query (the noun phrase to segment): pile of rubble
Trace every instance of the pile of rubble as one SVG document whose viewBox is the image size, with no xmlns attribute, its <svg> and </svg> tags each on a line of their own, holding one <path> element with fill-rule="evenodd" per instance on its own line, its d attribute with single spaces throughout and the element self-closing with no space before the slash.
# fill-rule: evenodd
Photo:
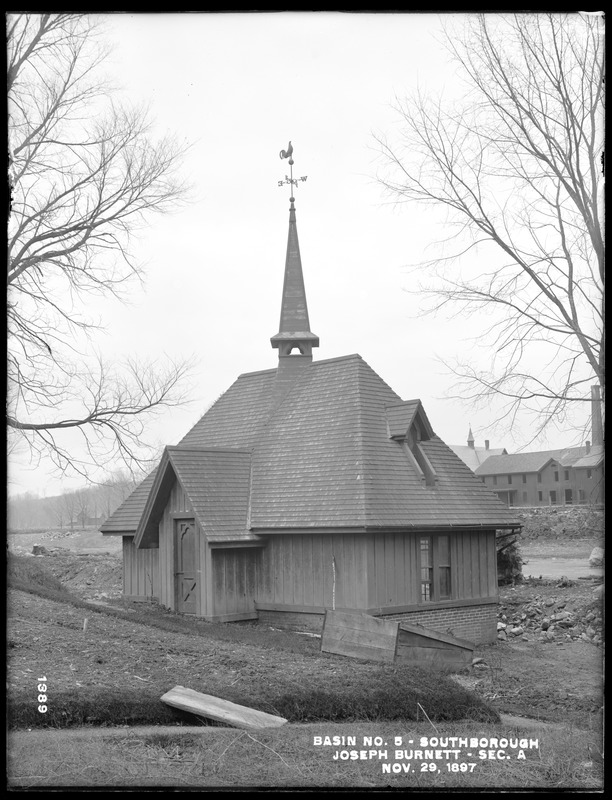
<svg viewBox="0 0 612 800">
<path fill-rule="evenodd" d="M 589 539 L 598 540 L 603 540 L 604 513 L 602 508 L 590 506 L 543 506 L 526 509 L 516 509 L 523 526 L 521 537 L 524 541 L 532 541 L 540 539 L 549 540 Z"/>
<path fill-rule="evenodd" d="M 577 601 L 568 600 L 563 597 L 536 595 L 528 602 L 518 606 L 512 603 L 500 604 L 498 613 L 497 638 L 501 641 L 511 641 L 515 639 L 526 641 L 561 642 L 580 639 L 600 647 L 603 639 L 602 609 L 603 605 L 603 583 L 592 592 L 590 599 Z M 563 578 L 556 588 L 564 588 Z"/>
</svg>

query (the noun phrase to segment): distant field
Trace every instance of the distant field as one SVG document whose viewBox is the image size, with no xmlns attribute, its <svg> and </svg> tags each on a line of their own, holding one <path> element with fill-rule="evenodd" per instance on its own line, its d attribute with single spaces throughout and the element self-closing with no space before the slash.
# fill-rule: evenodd
<svg viewBox="0 0 612 800">
<path fill-rule="evenodd" d="M 19 553 L 31 552 L 34 545 L 41 545 L 47 548 L 61 548 L 76 552 L 86 552 L 90 551 L 116 553 L 120 552 L 122 548 L 121 536 L 103 536 L 97 529 L 88 528 L 74 532 L 49 529 L 40 532 L 20 531 L 12 531 L 8 533 L 8 544 L 11 551 Z"/>
</svg>

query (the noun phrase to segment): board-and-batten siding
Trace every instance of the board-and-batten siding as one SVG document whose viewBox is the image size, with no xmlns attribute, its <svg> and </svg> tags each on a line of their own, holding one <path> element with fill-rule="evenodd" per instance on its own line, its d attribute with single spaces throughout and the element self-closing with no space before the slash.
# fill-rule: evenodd
<svg viewBox="0 0 612 800">
<path fill-rule="evenodd" d="M 369 590 L 366 608 L 393 607 L 418 604 L 420 590 L 418 552 L 418 534 L 367 534 L 368 573 L 373 577 L 368 584 Z"/>
<path fill-rule="evenodd" d="M 349 534 L 312 534 L 308 535 L 269 535 L 267 546 L 262 554 L 259 587 L 256 598 L 258 604 L 321 608 L 364 608 L 367 599 L 366 582 L 366 554 L 364 536 Z"/>
<path fill-rule="evenodd" d="M 213 617 L 223 617 L 227 615 L 242 614 L 250 612 L 255 613 L 255 597 L 257 589 L 257 580 L 261 562 L 261 553 L 259 549 L 248 548 L 244 550 L 238 549 L 220 549 L 212 552 Z"/>
<path fill-rule="evenodd" d="M 452 535 L 451 542 L 451 555 L 456 565 L 455 569 L 451 568 L 452 592 L 453 598 L 472 599 L 495 597 L 497 592 L 496 542 L 494 530 L 487 532 L 466 532 Z"/>
<path fill-rule="evenodd" d="M 406 607 L 431 607 L 420 602 L 419 533 L 376 534 L 370 533 L 362 535 L 337 534 L 309 535 L 271 535 L 262 557 L 256 602 L 264 607 L 291 606 L 305 610 L 309 607 L 320 608 L 390 610 Z M 450 532 L 451 560 L 451 602 L 496 597 L 497 589 L 495 532 Z"/>
<path fill-rule="evenodd" d="M 160 583 L 159 560 L 159 553 L 158 549 L 137 550 L 134 545 L 134 536 L 123 536 L 123 592 L 126 597 L 148 599 L 155 598 L 159 599 Z"/>
<path fill-rule="evenodd" d="M 419 534 L 377 534 L 368 536 L 368 573 L 374 578 L 368 582 L 369 594 L 367 608 L 379 609 L 419 605 L 425 607 L 430 604 L 420 604 L 420 589 Z M 450 532 L 451 562 L 451 601 L 473 600 L 497 596 L 496 552 L 495 531 Z"/>
</svg>

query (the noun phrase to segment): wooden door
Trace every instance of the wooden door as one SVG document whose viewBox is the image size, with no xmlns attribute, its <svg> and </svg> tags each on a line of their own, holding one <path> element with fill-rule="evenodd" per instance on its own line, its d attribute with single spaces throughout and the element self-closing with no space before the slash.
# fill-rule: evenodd
<svg viewBox="0 0 612 800">
<path fill-rule="evenodd" d="M 178 612 L 188 614 L 196 614 L 197 608 L 197 583 L 195 538 L 196 534 L 195 523 L 194 519 L 175 520 L 175 558 L 176 568 L 175 572 L 176 606 Z"/>
</svg>

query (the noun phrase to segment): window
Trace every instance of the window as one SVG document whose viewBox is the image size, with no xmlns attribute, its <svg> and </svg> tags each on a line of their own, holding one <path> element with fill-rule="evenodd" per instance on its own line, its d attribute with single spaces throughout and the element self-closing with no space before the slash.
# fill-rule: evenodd
<svg viewBox="0 0 612 800">
<path fill-rule="evenodd" d="M 559 480 L 559 473 L 560 472 L 556 471 L 554 473 L 554 478 L 555 482 L 558 482 Z"/>
<path fill-rule="evenodd" d="M 527 476 L 526 474 L 522 474 L 522 483 L 525 484 L 527 483 Z"/>
<path fill-rule="evenodd" d="M 493 477 L 493 485 L 497 485 L 497 477 L 495 474 Z"/>
<path fill-rule="evenodd" d="M 553 505 L 557 503 L 556 495 L 556 491 L 550 491 L 549 498 L 550 496 L 550 504 Z"/>
<path fill-rule="evenodd" d="M 420 537 L 420 582 L 421 586 L 420 601 L 425 602 L 450 599 L 451 597 L 450 538 L 447 534 L 434 537 Z"/>
<path fill-rule="evenodd" d="M 438 598 L 441 600 L 446 599 L 450 599 L 451 595 L 451 577 L 450 554 L 450 537 L 447 535 L 437 536 L 437 562 L 439 585 Z"/>
<path fill-rule="evenodd" d="M 543 495 L 542 491 L 538 491 L 538 498 L 539 502 L 542 502 L 543 500 Z"/>
<path fill-rule="evenodd" d="M 542 482 L 541 474 L 538 473 L 537 478 L 537 482 L 540 483 Z"/>
<path fill-rule="evenodd" d="M 512 484 L 512 475 L 508 475 L 507 478 L 508 484 Z"/>
<path fill-rule="evenodd" d="M 420 542 L 421 601 L 426 602 L 432 600 L 433 568 L 432 539 L 429 537 L 421 537 Z"/>
<path fill-rule="evenodd" d="M 570 477 L 569 472 L 569 470 L 564 470 L 564 479 L 565 481 L 569 481 Z"/>
<path fill-rule="evenodd" d="M 582 504 L 586 502 L 586 497 L 585 490 L 583 489 L 579 489 L 578 491 L 578 495 L 579 503 Z"/>
<path fill-rule="evenodd" d="M 592 478 L 592 471 L 589 467 L 589 469 L 587 469 L 587 478 L 590 479 Z"/>
</svg>

